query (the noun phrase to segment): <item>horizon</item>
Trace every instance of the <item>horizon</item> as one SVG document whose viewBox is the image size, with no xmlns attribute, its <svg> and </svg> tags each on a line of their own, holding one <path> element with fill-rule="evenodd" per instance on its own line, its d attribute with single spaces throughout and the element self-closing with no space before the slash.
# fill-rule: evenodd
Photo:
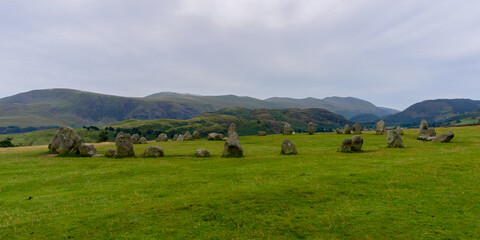
<svg viewBox="0 0 480 240">
<path fill-rule="evenodd" d="M 186 92 L 201 95 L 222 95 L 226 93 L 263 99 L 281 96 L 296 98 L 335 96 L 350 96 L 368 101 L 376 105 L 400 110 L 423 100 L 460 98 L 479 99 L 480 86 L 478 62 L 480 58 L 480 30 L 477 26 L 480 17 L 476 12 L 480 3 L 475 1 L 453 2 L 423 1 L 425 2 L 363 0 L 359 1 L 269 0 L 259 2 L 250 0 L 208 0 L 200 2 L 188 0 L 134 3 L 123 0 L 111 2 L 80 1 L 70 2 L 55 0 L 48 3 L 13 1 L 5 3 L 1 10 L 0 63 L 1 98 L 39 88 L 66 88 L 121 96 L 136 97 L 158 92 Z"/>
</svg>

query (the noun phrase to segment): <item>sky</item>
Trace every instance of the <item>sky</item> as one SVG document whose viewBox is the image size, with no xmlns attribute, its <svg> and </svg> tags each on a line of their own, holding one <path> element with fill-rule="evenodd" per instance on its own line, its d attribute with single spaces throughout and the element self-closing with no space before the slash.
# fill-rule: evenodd
<svg viewBox="0 0 480 240">
<path fill-rule="evenodd" d="M 57 88 L 69 88 L 121 96 L 140 97 L 163 91 L 209 95 L 232 94 L 259 98 L 278 97 L 303 98 L 307 97 L 350 96 L 367 100 L 377 105 L 401 110 L 419 101 L 441 98 L 463 98 L 480 99 L 480 1 L 471 0 L 459 1 L 426 0 L 422 1 L 401 0 L 261 0 L 141 0 L 50 0 L 38 1 L 16 0 L 0 0 L 0 98 L 36 89 Z"/>
</svg>

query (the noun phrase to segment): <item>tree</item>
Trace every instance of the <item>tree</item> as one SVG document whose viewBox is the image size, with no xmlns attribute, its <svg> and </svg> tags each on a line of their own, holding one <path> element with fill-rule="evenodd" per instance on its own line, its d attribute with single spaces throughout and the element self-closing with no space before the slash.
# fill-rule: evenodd
<svg viewBox="0 0 480 240">
<path fill-rule="evenodd" d="M 99 135 L 98 143 L 99 142 L 105 142 L 109 140 L 109 138 L 107 134 L 103 131 L 101 131 Z"/>
<path fill-rule="evenodd" d="M 14 147 L 13 143 L 11 142 L 11 138 L 7 138 L 7 139 L 0 141 L 0 146 L 1 148 Z"/>
</svg>

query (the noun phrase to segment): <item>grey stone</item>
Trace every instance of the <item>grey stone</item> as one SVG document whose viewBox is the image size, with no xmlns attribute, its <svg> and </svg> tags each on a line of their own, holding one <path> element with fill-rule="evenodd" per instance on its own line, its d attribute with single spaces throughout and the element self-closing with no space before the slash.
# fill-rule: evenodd
<svg viewBox="0 0 480 240">
<path fill-rule="evenodd" d="M 234 122 L 232 122 L 229 127 L 227 133 L 228 134 L 230 134 L 232 132 L 236 132 L 236 126 Z"/>
<path fill-rule="evenodd" d="M 124 157 L 135 157 L 135 154 L 133 146 L 133 140 L 130 134 L 119 132 L 116 137 L 116 145 L 117 149 L 116 152 L 115 157 L 119 158 Z"/>
<path fill-rule="evenodd" d="M 336 134 L 343 134 L 343 133 L 338 127 L 336 130 Z"/>
<path fill-rule="evenodd" d="M 75 130 L 70 127 L 66 126 L 61 126 L 57 131 L 53 138 L 48 147 L 49 151 L 53 153 L 66 154 L 78 154 L 79 148 L 82 144 L 82 139 L 75 131 Z"/>
<path fill-rule="evenodd" d="M 350 125 L 348 124 L 346 124 L 344 128 L 344 132 L 343 130 L 344 134 L 351 134 L 351 132 Z"/>
<path fill-rule="evenodd" d="M 168 141 L 168 136 L 164 133 L 162 133 L 157 137 L 156 142 L 164 142 Z"/>
<path fill-rule="evenodd" d="M 198 131 L 194 131 L 192 134 L 193 139 L 199 139 L 200 137 L 200 133 Z"/>
<path fill-rule="evenodd" d="M 184 136 L 185 135 L 182 134 L 178 135 L 178 136 L 175 141 L 184 141 Z"/>
<path fill-rule="evenodd" d="M 313 122 L 310 122 L 308 125 L 308 133 L 309 135 L 313 135 L 315 131 L 315 128 Z"/>
<path fill-rule="evenodd" d="M 140 138 L 139 134 L 134 134 L 130 137 L 132 137 L 132 140 L 133 144 L 138 144 L 140 139 Z"/>
<path fill-rule="evenodd" d="M 363 145 L 363 141 L 365 141 L 358 135 L 356 135 L 351 138 L 351 151 L 361 151 Z"/>
<path fill-rule="evenodd" d="M 351 150 L 352 139 L 351 138 L 347 138 L 343 140 L 342 141 L 337 150 L 337 152 L 350 152 Z"/>
<path fill-rule="evenodd" d="M 79 148 L 79 155 L 84 156 L 93 156 L 97 154 L 97 151 L 93 144 L 83 143 Z"/>
<path fill-rule="evenodd" d="M 184 135 L 184 141 L 189 141 L 193 140 L 193 137 L 189 131 L 187 131 Z"/>
<path fill-rule="evenodd" d="M 419 127 L 419 136 L 427 135 L 428 125 L 427 121 L 425 120 L 421 120 L 421 123 Z"/>
<path fill-rule="evenodd" d="M 264 131 L 258 131 L 258 136 L 266 136 L 266 132 Z"/>
<path fill-rule="evenodd" d="M 398 135 L 404 135 L 404 133 L 403 128 L 402 130 L 399 126 L 395 131 L 396 131 L 400 134 Z"/>
<path fill-rule="evenodd" d="M 282 134 L 287 135 L 292 135 L 293 133 L 293 131 L 291 125 L 287 123 L 287 124 L 284 125 L 284 133 Z"/>
<path fill-rule="evenodd" d="M 146 137 L 141 137 L 138 142 L 140 144 L 147 144 L 148 141 Z"/>
<path fill-rule="evenodd" d="M 398 132 L 394 131 L 388 131 L 387 134 L 387 147 L 390 148 L 404 148 L 406 147 L 403 142 Z"/>
<path fill-rule="evenodd" d="M 226 140 L 224 138 L 224 134 L 217 134 L 215 138 L 215 140 Z"/>
<path fill-rule="evenodd" d="M 426 132 L 426 136 L 430 137 L 434 137 L 436 136 L 436 132 L 434 128 L 428 128 Z"/>
<path fill-rule="evenodd" d="M 145 158 L 151 158 L 160 157 L 164 157 L 164 152 L 162 148 L 158 146 L 148 146 L 145 151 L 141 154 L 140 153 L 140 157 Z"/>
<path fill-rule="evenodd" d="M 210 153 L 207 149 L 203 148 L 200 148 L 195 151 L 195 156 L 198 157 L 204 158 L 209 157 L 210 157 Z"/>
<path fill-rule="evenodd" d="M 379 135 L 386 135 L 386 129 L 385 122 L 382 120 L 380 121 L 376 124 L 376 134 Z"/>
<path fill-rule="evenodd" d="M 225 157 L 242 157 L 243 155 L 243 149 L 238 138 L 238 134 L 235 132 L 231 132 L 228 137 L 226 141 L 225 140 L 223 155 Z"/>
<path fill-rule="evenodd" d="M 105 156 L 108 157 L 115 157 L 116 153 L 117 152 L 113 149 L 109 149 L 105 152 Z"/>
<path fill-rule="evenodd" d="M 362 134 L 362 127 L 357 123 L 356 122 L 353 126 L 353 133 L 356 135 Z"/>
<path fill-rule="evenodd" d="M 451 141 L 454 137 L 454 132 L 450 131 L 448 131 L 441 134 L 433 139 L 432 138 L 432 142 L 437 143 L 447 143 Z"/>
<path fill-rule="evenodd" d="M 297 154 L 297 150 L 295 145 L 289 140 L 285 138 L 281 146 L 281 154 L 287 155 L 296 154 Z"/>
<path fill-rule="evenodd" d="M 177 134 L 175 134 L 172 140 L 175 141 L 177 140 L 179 135 Z"/>
<path fill-rule="evenodd" d="M 216 138 L 218 134 L 219 133 L 209 133 L 207 136 L 207 140 L 212 141 L 216 140 Z"/>
</svg>

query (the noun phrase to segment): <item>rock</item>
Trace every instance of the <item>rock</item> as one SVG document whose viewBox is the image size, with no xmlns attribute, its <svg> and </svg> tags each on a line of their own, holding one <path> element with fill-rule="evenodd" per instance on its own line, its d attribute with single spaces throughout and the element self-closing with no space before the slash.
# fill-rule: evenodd
<svg viewBox="0 0 480 240">
<path fill-rule="evenodd" d="M 98 153 L 93 155 L 91 156 L 93 157 L 102 157 L 105 155 L 99 154 Z"/>
<path fill-rule="evenodd" d="M 139 134 L 134 134 L 130 137 L 132 137 L 132 140 L 133 144 L 138 144 L 140 139 L 140 138 Z"/>
<path fill-rule="evenodd" d="M 284 125 L 284 133 L 282 134 L 287 135 L 292 135 L 293 133 L 293 131 L 291 125 L 287 123 L 287 124 Z"/>
<path fill-rule="evenodd" d="M 428 125 L 427 121 L 425 120 L 421 120 L 421 123 L 419 127 L 419 136 L 427 135 Z"/>
<path fill-rule="evenodd" d="M 207 136 L 207 140 L 212 141 L 216 140 L 216 138 L 218 134 L 219 133 L 209 133 Z"/>
<path fill-rule="evenodd" d="M 117 150 L 115 156 L 115 157 L 119 158 L 126 157 L 135 157 L 135 154 L 133 146 L 133 140 L 130 134 L 119 132 L 116 137 L 116 142 Z"/>
<path fill-rule="evenodd" d="M 189 131 L 187 131 L 184 135 L 184 141 L 189 141 L 193 140 L 193 137 Z"/>
<path fill-rule="evenodd" d="M 398 132 L 394 131 L 388 131 L 387 134 L 387 147 L 390 148 L 405 148 L 405 146 Z"/>
<path fill-rule="evenodd" d="M 109 149 L 105 152 L 105 156 L 108 157 L 115 157 L 116 151 L 113 149 Z"/>
<path fill-rule="evenodd" d="M 138 142 L 140 144 L 147 144 L 148 141 L 146 137 L 141 137 Z"/>
<path fill-rule="evenodd" d="M 351 151 L 361 151 L 363 144 L 363 139 L 358 135 L 356 135 L 351 138 Z"/>
<path fill-rule="evenodd" d="M 421 135 L 423 136 L 419 136 L 418 135 L 417 140 L 430 141 L 431 141 L 437 137 L 430 137 L 426 135 Z"/>
<path fill-rule="evenodd" d="M 84 156 L 93 156 L 97 154 L 97 151 L 93 144 L 83 143 L 79 148 L 79 155 Z"/>
<path fill-rule="evenodd" d="M 140 157 L 145 158 L 151 158 L 160 157 L 164 157 L 164 152 L 162 148 L 158 146 L 148 146 L 145 151 L 141 154 L 140 153 Z"/>
<path fill-rule="evenodd" d="M 236 132 L 236 126 L 234 122 L 232 122 L 229 127 L 227 132 L 228 136 L 231 132 Z"/>
<path fill-rule="evenodd" d="M 433 139 L 432 142 L 437 143 L 447 143 L 451 141 L 454 137 L 454 132 L 450 131 L 448 131 L 441 134 Z"/>
<path fill-rule="evenodd" d="M 157 137 L 156 142 L 163 142 L 168 141 L 168 136 L 164 133 L 162 133 Z"/>
<path fill-rule="evenodd" d="M 436 132 L 434 128 L 428 128 L 426 132 L 426 136 L 430 137 L 434 137 L 436 136 Z"/>
<path fill-rule="evenodd" d="M 296 154 L 297 154 L 297 150 L 295 145 L 289 140 L 285 138 L 281 146 L 281 154 L 287 155 Z"/>
<path fill-rule="evenodd" d="M 200 137 L 200 133 L 198 131 L 194 131 L 192 134 L 193 139 L 199 139 Z"/>
<path fill-rule="evenodd" d="M 350 152 L 351 150 L 352 139 L 351 138 L 347 138 L 343 140 L 342 141 L 340 145 L 337 150 L 337 152 Z"/>
<path fill-rule="evenodd" d="M 266 132 L 264 131 L 258 131 L 258 136 L 266 136 Z"/>
<path fill-rule="evenodd" d="M 351 134 L 351 130 L 349 124 L 346 124 L 344 128 L 344 134 Z"/>
<path fill-rule="evenodd" d="M 82 147 L 82 139 L 71 127 L 65 126 L 61 126 L 57 131 L 49 145 L 48 148 L 51 153 L 68 154 L 78 154 L 80 145 Z"/>
<path fill-rule="evenodd" d="M 402 130 L 399 126 L 395 131 L 396 131 L 400 134 L 398 135 L 404 135 L 404 133 L 403 128 Z"/>
<path fill-rule="evenodd" d="M 184 136 L 185 135 L 182 134 L 178 135 L 178 136 L 175 141 L 184 141 Z"/>
<path fill-rule="evenodd" d="M 385 122 L 383 120 L 379 121 L 376 125 L 376 134 L 379 135 L 385 135 L 386 133 L 386 131 Z"/>
<path fill-rule="evenodd" d="M 353 133 L 356 135 L 362 134 L 362 127 L 357 123 L 356 122 L 353 126 Z"/>
<path fill-rule="evenodd" d="M 315 131 L 315 128 L 313 122 L 310 122 L 308 125 L 308 133 L 309 135 L 313 135 Z"/>
<path fill-rule="evenodd" d="M 179 135 L 177 134 L 175 134 L 173 138 L 173 141 L 176 141 L 177 140 Z"/>
<path fill-rule="evenodd" d="M 208 150 L 204 148 L 200 148 L 195 151 L 195 156 L 198 157 L 204 158 L 206 157 L 210 157 L 210 154 Z"/>
<path fill-rule="evenodd" d="M 224 149 L 223 154 L 224 157 L 242 157 L 243 155 L 243 149 L 238 138 L 238 134 L 235 132 L 231 132 L 228 137 L 224 145 Z"/>
<path fill-rule="evenodd" d="M 338 127 L 336 130 L 336 134 L 343 134 L 343 133 Z"/>
<path fill-rule="evenodd" d="M 225 138 L 224 140 L 224 135 L 222 134 L 217 134 L 215 138 L 215 140 L 223 140 L 224 142 Z"/>
</svg>

